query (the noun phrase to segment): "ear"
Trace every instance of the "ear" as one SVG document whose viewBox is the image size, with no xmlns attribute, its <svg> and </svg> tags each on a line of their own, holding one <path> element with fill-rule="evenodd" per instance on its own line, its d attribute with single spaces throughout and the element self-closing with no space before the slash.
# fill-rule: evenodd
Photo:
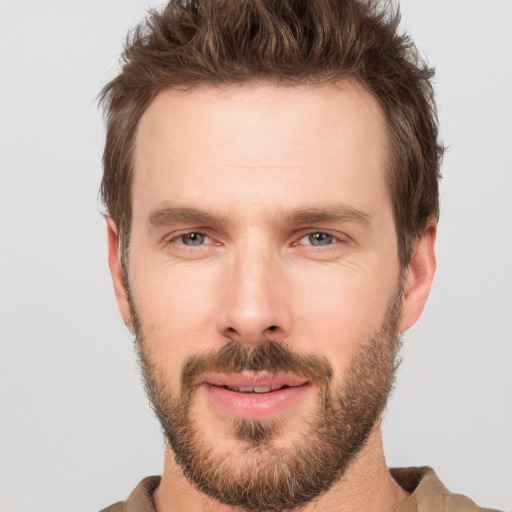
<svg viewBox="0 0 512 512">
<path fill-rule="evenodd" d="M 120 256 L 119 239 L 117 227 L 112 218 L 106 216 L 107 226 L 108 248 L 108 261 L 113 283 L 116 298 L 119 310 L 126 326 L 131 330 L 132 320 L 126 292 L 124 278 Z"/>
<path fill-rule="evenodd" d="M 403 333 L 416 323 L 420 316 L 426 303 L 431 287 L 436 267 L 435 244 L 437 230 L 437 226 L 433 224 L 427 230 L 420 239 L 416 242 L 411 259 L 404 275 L 402 310 L 402 315 L 399 328 L 400 332 Z"/>
</svg>

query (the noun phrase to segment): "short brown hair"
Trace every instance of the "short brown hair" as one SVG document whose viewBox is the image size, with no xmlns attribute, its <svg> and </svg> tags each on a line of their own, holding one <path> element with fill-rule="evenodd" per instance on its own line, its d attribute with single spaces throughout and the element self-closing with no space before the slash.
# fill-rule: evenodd
<svg viewBox="0 0 512 512">
<path fill-rule="evenodd" d="M 443 148 L 438 139 L 437 115 L 431 82 L 434 72 L 426 65 L 408 36 L 399 32 L 400 10 L 388 2 L 365 0 L 172 0 L 162 11 L 151 10 L 147 18 L 130 33 L 126 42 L 120 74 L 105 86 L 100 94 L 100 103 L 105 109 L 107 132 L 103 161 L 104 173 L 100 192 L 108 213 L 117 225 L 121 241 L 121 256 L 127 256 L 131 223 L 131 201 L 130 194 L 134 141 L 139 120 L 150 103 L 162 89 L 192 87 L 198 84 L 244 83 L 253 80 L 265 80 L 285 85 L 333 83 L 350 78 L 356 80 L 377 98 L 387 118 L 392 163 L 387 179 L 394 212 L 401 267 L 408 265 L 414 243 L 439 216 L 438 185 Z"/>
</svg>

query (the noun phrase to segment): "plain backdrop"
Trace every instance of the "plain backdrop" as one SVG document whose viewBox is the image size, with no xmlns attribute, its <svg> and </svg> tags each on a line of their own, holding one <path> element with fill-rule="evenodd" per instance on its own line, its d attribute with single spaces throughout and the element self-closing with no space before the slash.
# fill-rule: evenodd
<svg viewBox="0 0 512 512">
<path fill-rule="evenodd" d="M 131 340 L 118 315 L 107 267 L 105 227 L 98 200 L 104 128 L 94 99 L 102 85 L 116 73 L 118 58 L 127 29 L 143 17 L 149 2 L 138 0 L 0 0 L 0 511 L 5 512 L 91 512 L 126 497 L 142 477 L 162 472 L 163 441 L 140 385 Z M 385 445 L 389 465 L 432 465 L 450 490 L 466 494 L 482 505 L 512 509 L 512 4 L 509 0 L 410 0 L 402 2 L 403 23 L 437 71 L 436 84 L 443 140 L 450 147 L 443 166 L 442 207 L 438 244 L 438 270 L 428 306 L 420 322 L 405 337 L 402 363 L 395 392 L 385 415 Z"/>
</svg>

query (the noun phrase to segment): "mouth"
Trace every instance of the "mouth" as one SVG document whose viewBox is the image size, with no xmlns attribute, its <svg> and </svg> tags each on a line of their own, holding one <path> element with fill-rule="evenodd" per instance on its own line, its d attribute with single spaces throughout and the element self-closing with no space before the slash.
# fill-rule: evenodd
<svg viewBox="0 0 512 512">
<path fill-rule="evenodd" d="M 281 386 L 269 386 L 247 387 L 241 387 L 222 385 L 224 386 L 218 386 L 232 391 L 244 393 L 267 393 L 290 387 L 295 387 L 293 386 L 289 386 L 285 385 Z"/>
<path fill-rule="evenodd" d="M 278 375 L 232 374 L 221 375 L 216 374 L 205 376 L 201 384 L 211 404 L 218 410 L 231 418 L 246 419 L 263 419 L 283 412 L 297 403 L 301 399 L 311 386 L 310 381 L 300 377 L 286 374 Z"/>
</svg>

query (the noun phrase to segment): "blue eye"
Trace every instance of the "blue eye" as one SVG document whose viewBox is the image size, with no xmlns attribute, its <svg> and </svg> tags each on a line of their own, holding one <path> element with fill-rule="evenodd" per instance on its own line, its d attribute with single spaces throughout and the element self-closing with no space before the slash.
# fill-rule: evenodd
<svg viewBox="0 0 512 512">
<path fill-rule="evenodd" d="M 310 233 L 302 238 L 298 243 L 304 244 L 308 244 L 312 246 L 319 247 L 327 246 L 333 244 L 337 239 L 333 236 L 323 232 L 316 232 L 314 233 Z"/>
<path fill-rule="evenodd" d="M 195 246 L 199 246 L 204 244 L 207 237 L 205 234 L 194 232 L 184 234 L 179 237 L 181 241 L 184 245 L 193 247 Z"/>
</svg>

